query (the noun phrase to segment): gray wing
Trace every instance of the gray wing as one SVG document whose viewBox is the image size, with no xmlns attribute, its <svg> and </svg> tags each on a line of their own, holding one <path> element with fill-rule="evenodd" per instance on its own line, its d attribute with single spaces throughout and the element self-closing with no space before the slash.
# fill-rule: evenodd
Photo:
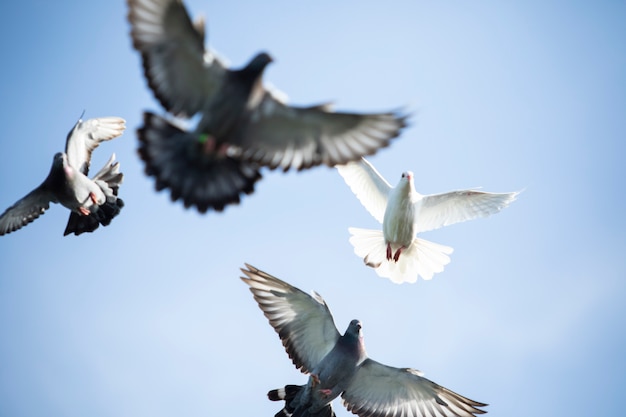
<svg viewBox="0 0 626 417">
<path fill-rule="evenodd" d="M 286 171 L 292 167 L 299 170 L 322 164 L 332 166 L 356 160 L 365 155 L 373 154 L 380 148 L 388 146 L 391 140 L 399 135 L 400 131 L 406 124 L 406 116 L 394 112 L 371 114 L 343 113 L 334 112 L 327 106 L 301 107 L 292 107 L 285 104 L 271 93 L 267 91 L 258 107 L 251 112 L 245 126 L 234 139 L 234 144 L 243 148 L 243 156 L 273 169 L 279 167 Z"/>
<path fill-rule="evenodd" d="M 87 175 L 89 170 L 92 152 L 103 141 L 110 140 L 121 135 L 125 129 L 125 120 L 118 117 L 104 117 L 85 120 L 79 119 L 67 136 L 65 152 L 67 155 L 69 165 Z"/>
<path fill-rule="evenodd" d="M 401 369 L 384 365 L 370 359 L 366 359 L 355 375 L 352 381 L 342 395 L 344 405 L 353 413 L 361 417 L 378 417 L 401 416 L 428 417 L 470 417 L 487 412 L 478 408 L 487 405 L 469 399 L 447 389 L 421 376 L 419 371 L 407 368 Z"/>
<path fill-rule="evenodd" d="M 375 219 L 382 223 L 387 204 L 389 193 L 392 187 L 373 166 L 373 165 L 363 158 L 362 159 L 343 165 L 338 165 L 336 168 L 346 183 L 362 204 Z"/>
<path fill-rule="evenodd" d="M 436 229 L 448 225 L 494 214 L 506 207 L 517 198 L 519 192 L 503 193 L 492 193 L 473 190 L 460 190 L 441 194 L 424 196 L 415 203 L 416 207 L 416 233 Z"/>
<path fill-rule="evenodd" d="M 10 233 L 19 229 L 38 218 L 48 209 L 51 201 L 56 202 L 56 199 L 43 183 L 7 209 L 0 217 L 0 236 Z"/>
<path fill-rule="evenodd" d="M 305 373 L 309 373 L 332 348 L 340 337 L 335 325 L 331 314 L 325 302 L 318 294 L 310 295 L 250 265 L 246 264 L 247 269 L 241 269 L 246 276 L 241 278 L 249 287 L 255 299 L 273 327 L 278 334 L 289 356 L 296 367 Z"/>
<path fill-rule="evenodd" d="M 181 0 L 128 0 L 129 10 L 128 18 L 131 24 L 131 34 L 133 45 L 142 55 L 144 71 L 148 84 L 165 109 L 173 114 L 191 116 L 201 110 L 204 104 L 218 89 L 226 72 L 225 66 L 209 51 L 205 51 L 204 42 L 204 20 L 198 20 L 193 24 Z"/>
</svg>

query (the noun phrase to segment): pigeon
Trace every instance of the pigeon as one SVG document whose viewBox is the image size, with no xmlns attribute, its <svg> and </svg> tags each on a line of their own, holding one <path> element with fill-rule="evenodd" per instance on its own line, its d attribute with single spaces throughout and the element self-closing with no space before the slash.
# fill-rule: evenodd
<svg viewBox="0 0 626 417">
<path fill-rule="evenodd" d="M 155 177 L 157 191 L 168 187 L 172 201 L 181 199 L 186 207 L 194 206 L 203 213 L 210 209 L 221 212 L 226 205 L 239 203 L 242 195 L 252 193 L 262 167 L 301 170 L 323 164 L 332 167 L 375 153 L 379 148 L 388 146 L 407 124 L 407 116 L 400 111 L 366 114 L 335 112 L 329 104 L 298 107 L 287 105 L 284 94 L 262 82 L 263 71 L 274 59 L 266 52 L 260 52 L 241 68 L 231 69 L 211 48 L 205 48 L 205 24 L 202 18 L 193 23 L 182 0 L 127 0 L 133 47 L 140 53 L 147 84 L 168 115 L 161 117 L 149 112 L 144 113 L 144 125 L 138 129 L 139 154 L 146 165 L 146 174 Z M 194 128 L 178 125 L 180 119 L 187 124 L 197 122 Z"/>
<path fill-rule="evenodd" d="M 330 417 L 334 415 L 331 402 L 340 395 L 347 410 L 362 417 L 399 417 L 403 416 L 426 417 L 470 417 L 487 412 L 481 409 L 487 405 L 462 396 L 423 377 L 421 372 L 410 368 L 396 368 L 382 364 L 368 357 L 364 345 L 361 322 L 353 319 L 342 336 L 337 329 L 328 306 L 320 295 L 314 292 L 310 295 L 293 286 L 246 263 L 246 269 L 240 269 L 246 277 L 240 277 L 250 288 L 254 298 L 276 332 L 297 369 L 309 374 L 307 385 L 290 385 L 269 392 L 268 397 L 274 401 L 285 400 L 285 407 L 275 416 L 290 417 Z"/>
<path fill-rule="evenodd" d="M 85 232 L 92 232 L 101 225 L 108 226 L 112 219 L 119 214 L 124 204 L 123 200 L 116 196 L 124 175 L 119 172 L 119 163 L 115 161 L 114 153 L 99 172 L 91 179 L 87 177 L 93 150 L 102 142 L 120 136 L 125 129 L 125 120 L 118 117 L 95 118 L 83 121 L 81 116 L 67 136 L 65 152 L 55 153 L 49 174 L 41 184 L 6 210 L 0 217 L 0 236 L 17 230 L 38 218 L 49 208 L 49 202 L 58 203 L 71 210 L 64 236 L 72 233 L 79 235 Z"/>
<path fill-rule="evenodd" d="M 388 278 L 395 283 L 415 283 L 420 275 L 425 280 L 431 279 L 435 273 L 441 272 L 450 261 L 449 254 L 453 252 L 452 248 L 415 237 L 418 233 L 469 220 L 494 214 L 506 207 L 517 198 L 519 192 L 501 193 L 491 193 L 470 189 L 430 195 L 421 195 L 414 188 L 414 174 L 410 171 L 403 172 L 399 182 L 395 188 L 390 185 L 366 159 L 362 159 L 335 167 L 356 196 L 372 216 L 382 224 L 382 231 L 349 227 L 351 235 L 350 241 L 356 254 L 364 259 L 366 265 L 373 268 L 380 277 Z"/>
</svg>

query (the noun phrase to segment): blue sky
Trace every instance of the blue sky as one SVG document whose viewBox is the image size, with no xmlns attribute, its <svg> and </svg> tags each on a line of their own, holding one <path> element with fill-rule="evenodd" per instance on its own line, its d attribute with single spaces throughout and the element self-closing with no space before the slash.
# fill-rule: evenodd
<svg viewBox="0 0 626 417">
<path fill-rule="evenodd" d="M 352 253 L 347 227 L 378 227 L 334 170 L 323 167 L 300 173 L 265 172 L 254 194 L 222 213 L 201 214 L 170 202 L 167 193 L 156 193 L 135 151 L 142 110 L 161 111 L 144 81 L 139 56 L 131 47 L 124 1 L 48 1 L 0 2 L 0 89 L 5 107 L 1 117 L 0 211 L 43 181 L 55 152 L 63 149 L 66 134 L 84 109 L 85 117 L 120 116 L 127 120 L 127 133 L 95 151 L 93 166 L 99 168 L 114 151 L 126 176 L 120 192 L 127 205 L 110 226 L 79 237 L 62 237 L 68 212 L 57 204 L 27 228 L 0 238 L 0 416 L 208 416 L 212 415 L 271 416 L 281 407 L 266 400 L 266 390 L 306 380 L 294 367 L 239 275 L 245 261 L 308 291 L 315 289 L 327 300 L 342 333 L 353 318 L 362 320 L 369 356 L 388 365 L 421 369 L 430 379 L 475 400 L 489 403 L 489 415 L 515 416 L 540 415 L 560 416 L 617 415 L 626 379 L 626 276 L 623 184 L 626 99 L 626 2 L 511 1 L 443 2 L 405 1 L 318 1 L 304 5 L 286 1 L 185 1 L 193 15 L 205 14 L 211 44 L 238 67 L 260 50 L 269 50 L 276 60 L 267 70 L 265 79 L 287 93 L 294 105 L 333 101 L 342 110 L 379 111 L 405 106 L 414 113 L 410 127 L 391 146 L 369 159 L 394 185 L 402 170 L 414 170 L 418 192 L 433 193 L 478 186 L 496 192 L 526 189 L 517 201 L 498 215 L 425 233 L 422 237 L 455 248 L 451 263 L 431 281 L 399 286 L 380 278 Z M 338 417 L 350 415 L 336 402 Z"/>
</svg>

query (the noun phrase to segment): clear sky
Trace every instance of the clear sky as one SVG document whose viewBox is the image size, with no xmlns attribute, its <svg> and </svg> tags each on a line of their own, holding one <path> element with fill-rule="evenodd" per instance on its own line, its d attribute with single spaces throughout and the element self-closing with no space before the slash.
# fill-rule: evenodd
<svg viewBox="0 0 626 417">
<path fill-rule="evenodd" d="M 455 248 L 451 263 L 431 280 L 400 286 L 380 278 L 352 253 L 347 227 L 379 227 L 333 169 L 322 167 L 298 174 L 264 171 L 255 193 L 224 212 L 202 215 L 170 202 L 166 192 L 157 193 L 136 152 L 142 110 L 162 111 L 146 86 L 138 54 L 131 47 L 126 5 L 122 0 L 69 1 L 59 2 L 25 0 L 0 3 L 0 93 L 4 104 L 0 124 L 0 211 L 16 201 L 46 178 L 54 153 L 63 149 L 66 135 L 84 109 L 85 117 L 120 116 L 127 120 L 127 132 L 96 150 L 91 167 L 98 169 L 114 151 L 126 176 L 120 194 L 127 205 L 110 226 L 85 235 L 62 237 L 69 212 L 58 204 L 22 230 L 0 238 L 0 415 L 77 417 L 272 416 L 281 406 L 266 399 L 266 390 L 307 380 L 292 365 L 278 339 L 238 276 L 245 261 L 308 291 L 317 290 L 327 301 L 342 333 L 353 318 L 362 320 L 369 356 L 388 365 L 419 368 L 432 380 L 473 399 L 489 403 L 489 414 L 509 417 L 619 415 L 626 379 L 626 250 L 623 191 L 626 130 L 626 3 L 622 1 L 486 1 L 460 2 L 320 0 L 314 2 L 186 0 L 192 15 L 205 14 L 211 44 L 237 68 L 262 49 L 275 57 L 264 78 L 288 94 L 293 104 L 312 104 L 333 100 L 338 110 L 379 111 L 405 106 L 415 115 L 402 136 L 370 160 L 394 185 L 403 170 L 414 170 L 417 190 L 426 194 L 479 186 L 494 193 L 525 189 L 518 201 L 497 215 L 429 232 L 421 237 Z M 337 417 L 350 415 L 336 402 Z"/>
</svg>

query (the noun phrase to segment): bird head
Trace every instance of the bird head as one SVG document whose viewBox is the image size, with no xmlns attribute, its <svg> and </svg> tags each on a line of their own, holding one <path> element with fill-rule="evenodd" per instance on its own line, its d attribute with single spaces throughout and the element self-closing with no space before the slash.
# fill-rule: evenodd
<svg viewBox="0 0 626 417">
<path fill-rule="evenodd" d="M 66 153 L 59 152 L 54 155 L 53 162 L 53 167 L 56 169 L 62 169 L 66 177 L 70 179 L 74 176 L 74 169 L 69 165 Z"/>
<path fill-rule="evenodd" d="M 346 335 L 354 336 L 355 338 L 362 339 L 363 335 L 361 329 L 362 329 L 362 325 L 360 321 L 356 319 L 355 319 L 350 322 L 348 329 L 346 331 Z"/>
<path fill-rule="evenodd" d="M 401 177 L 402 179 L 406 179 L 408 182 L 412 182 L 413 180 L 414 175 L 412 171 L 406 171 L 402 173 Z"/>
<path fill-rule="evenodd" d="M 265 52 L 261 52 L 254 57 L 248 64 L 245 69 L 245 70 L 253 73 L 259 75 L 263 72 L 265 68 L 269 63 L 273 62 L 273 58 L 269 54 Z"/>
</svg>

